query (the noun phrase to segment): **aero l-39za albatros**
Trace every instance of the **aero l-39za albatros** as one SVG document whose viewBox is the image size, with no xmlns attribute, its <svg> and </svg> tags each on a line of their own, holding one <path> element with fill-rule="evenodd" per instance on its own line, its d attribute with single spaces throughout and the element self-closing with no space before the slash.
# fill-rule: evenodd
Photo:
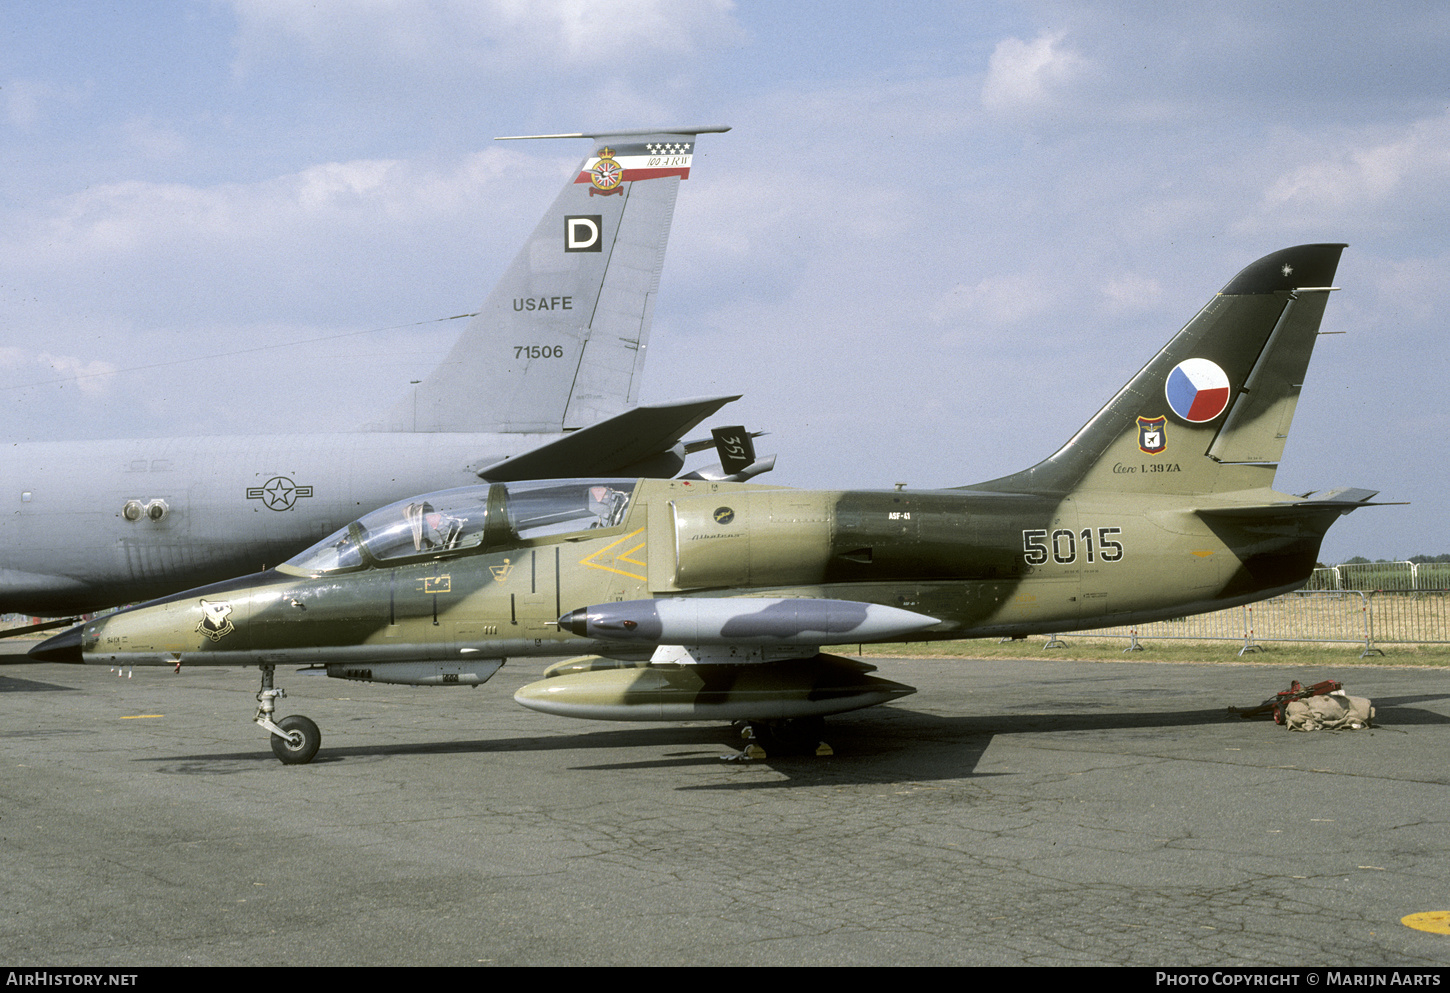
<svg viewBox="0 0 1450 993">
<path fill-rule="evenodd" d="M 1343 245 L 1305 245 L 1271 254 L 1242 270 L 1057 453 L 1023 472 L 975 485 L 934 491 L 809 491 L 728 482 L 622 479 L 497 483 L 416 496 L 370 513 L 272 571 L 181 594 L 72 629 L 31 650 L 36 659 L 122 665 L 258 665 L 262 672 L 260 722 L 283 762 L 308 762 L 321 740 L 315 723 L 296 715 L 275 722 L 275 665 L 310 664 L 337 678 L 428 685 L 478 685 L 511 657 L 590 653 L 557 665 L 515 694 L 520 704 L 549 714 L 607 720 L 659 721 L 715 719 L 751 722 L 759 740 L 817 739 L 822 717 L 892 700 L 914 689 L 876 676 L 861 662 L 820 652 L 824 645 L 1034 634 L 1142 622 L 1239 605 L 1296 589 L 1310 577 L 1324 533 L 1338 517 L 1368 503 L 1374 492 L 1344 488 L 1315 496 L 1278 493 L 1272 485 Z"/>
<path fill-rule="evenodd" d="M 30 443 L 0 447 L 0 479 L 6 480 L 8 511 L 0 516 L 0 611 L 56 616 L 133 602 L 245 573 L 286 559 L 360 514 L 410 494 L 474 481 L 599 474 L 673 476 L 683 464 L 682 436 L 734 397 L 713 397 L 635 406 L 678 184 L 690 174 L 697 134 L 727 131 L 721 126 L 538 137 L 594 138 L 594 150 L 573 173 L 502 279 L 441 364 L 373 424 L 356 432 L 320 435 L 193 437 Z"/>
</svg>

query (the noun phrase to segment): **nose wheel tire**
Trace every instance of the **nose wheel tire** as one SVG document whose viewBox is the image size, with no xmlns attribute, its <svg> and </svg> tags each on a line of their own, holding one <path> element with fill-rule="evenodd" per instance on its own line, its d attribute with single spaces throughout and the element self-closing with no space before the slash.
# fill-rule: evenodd
<svg viewBox="0 0 1450 993">
<path fill-rule="evenodd" d="M 306 764 L 314 758 L 320 746 L 321 736 L 318 726 L 309 718 L 298 715 L 291 715 L 277 722 L 277 726 L 287 733 L 286 737 L 273 733 L 270 740 L 273 750 L 278 759 L 285 764 Z"/>
</svg>

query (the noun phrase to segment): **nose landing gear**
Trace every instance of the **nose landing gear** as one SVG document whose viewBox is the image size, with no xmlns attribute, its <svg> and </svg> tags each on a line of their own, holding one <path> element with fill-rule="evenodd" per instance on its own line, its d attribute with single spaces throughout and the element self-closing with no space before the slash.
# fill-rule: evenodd
<svg viewBox="0 0 1450 993">
<path fill-rule="evenodd" d="M 306 716 L 291 715 L 278 722 L 273 721 L 276 698 L 286 698 L 285 690 L 276 688 L 274 684 L 275 665 L 260 665 L 261 673 L 261 687 L 257 695 L 259 706 L 255 722 L 271 733 L 271 743 L 275 756 L 285 764 L 306 764 L 314 758 L 320 746 L 321 739 L 320 728 Z"/>
</svg>

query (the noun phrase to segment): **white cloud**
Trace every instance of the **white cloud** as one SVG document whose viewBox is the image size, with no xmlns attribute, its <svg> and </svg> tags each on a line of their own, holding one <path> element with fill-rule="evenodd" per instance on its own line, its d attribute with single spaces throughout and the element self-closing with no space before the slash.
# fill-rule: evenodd
<svg viewBox="0 0 1450 993">
<path fill-rule="evenodd" d="M 687 54 L 740 37 L 731 0 L 616 0 L 607 4 L 589 0 L 321 0 L 304 4 L 289 0 L 231 0 L 241 26 L 240 48 L 247 63 L 280 44 L 299 42 L 311 55 L 325 60 L 380 61 L 392 67 L 432 70 L 440 66 L 460 65 L 487 72 L 514 71 L 524 66 L 548 65 L 559 72 L 615 67 L 629 73 L 660 53 Z"/>
<path fill-rule="evenodd" d="M 983 107 L 992 112 L 1009 112 L 1042 108 L 1055 104 L 1063 94 L 1084 76 L 1089 64 L 1082 56 L 1062 46 L 1063 33 L 1043 33 L 1029 43 L 1014 37 L 1000 41 L 992 53 L 981 96 Z"/>
<path fill-rule="evenodd" d="M 24 348 L 10 346 L 0 348 L 0 368 L 4 371 L 7 382 L 0 390 L 7 393 L 39 385 L 76 385 L 86 397 L 98 398 L 108 395 L 117 366 L 109 362 L 97 360 L 87 360 L 71 355 L 59 355 L 46 351 L 35 352 Z"/>
<path fill-rule="evenodd" d="M 35 357 L 37 363 L 50 369 L 57 379 L 74 379 L 82 393 L 91 396 L 100 396 L 107 393 L 111 376 L 116 372 L 116 368 L 112 363 L 101 361 L 88 361 L 72 356 L 60 356 L 42 352 Z"/>
<path fill-rule="evenodd" d="M 1137 311 L 1148 311 L 1160 304 L 1163 294 L 1161 285 L 1157 280 L 1130 273 L 1109 279 L 1102 291 L 1112 312 Z"/>
<path fill-rule="evenodd" d="M 0 227 L 0 288 L 8 288 L 0 316 L 0 396 L 14 434 L 154 433 L 159 423 L 207 424 L 209 430 L 236 430 L 249 419 L 230 402 L 219 401 L 213 384 L 226 382 L 228 398 L 247 394 L 310 398 L 310 421 L 342 428 L 364 420 L 344 383 L 360 384 L 365 407 L 377 389 L 391 390 L 402 355 L 435 360 L 456 333 L 452 326 L 428 325 L 394 335 L 339 337 L 473 310 L 537 217 L 540 188 L 553 192 L 569 170 L 565 160 L 502 144 L 474 154 L 442 160 L 367 159 L 327 163 L 249 183 L 192 184 L 133 181 L 94 186 L 30 208 Z M 75 421 L 96 416 L 96 403 L 106 403 L 116 414 L 82 430 L 44 423 L 40 410 Z M 320 387 L 295 374 L 321 361 L 339 376 Z M 191 359 L 174 371 L 105 375 Z M 293 351 L 282 346 L 311 340 L 319 342 Z M 64 397 L 95 402 L 67 407 Z M 237 352 L 224 363 L 203 359 Z"/>
<path fill-rule="evenodd" d="M 205 186 L 135 180 L 95 186 L 63 198 L 28 225 L 16 224 L 0 239 L 15 266 L 42 262 L 74 264 L 104 259 L 123 264 L 125 254 L 201 243 L 234 246 L 265 238 L 283 247 L 319 235 L 318 222 L 367 224 L 379 216 L 407 225 L 450 217 L 481 202 L 486 192 L 511 176 L 536 171 L 538 163 L 508 149 L 492 148 L 441 166 L 398 160 L 362 160 L 318 164 L 298 172 L 252 183 L 228 183 Z"/>
<path fill-rule="evenodd" d="M 40 105 L 51 89 L 44 84 L 27 80 L 13 79 L 3 84 L 4 103 L 7 117 L 11 124 L 24 128 L 33 125 L 40 116 Z"/>
<path fill-rule="evenodd" d="M 125 122 L 122 127 L 129 145 L 148 159 L 176 161 L 182 159 L 190 150 L 189 141 L 181 132 L 148 116 L 133 118 Z"/>
<path fill-rule="evenodd" d="M 1265 203 L 1271 208 L 1290 206 L 1341 209 L 1369 207 L 1388 199 L 1402 197 L 1414 190 L 1438 199 L 1450 176 L 1450 116 L 1412 122 L 1397 140 L 1339 149 L 1324 159 L 1300 166 L 1279 177 L 1264 194 Z"/>
<path fill-rule="evenodd" d="M 4 82 L 0 87 L 0 103 L 4 108 L 5 118 L 13 126 L 27 130 L 45 122 L 57 107 L 78 105 L 85 97 L 85 87 L 75 84 L 59 85 L 49 81 L 23 78 L 16 78 Z"/>
<path fill-rule="evenodd" d="M 972 285 L 959 284 L 938 300 L 931 312 L 932 319 L 939 321 L 960 321 L 968 319 L 978 322 L 1012 326 L 1036 317 L 1050 309 L 1053 299 L 1045 281 L 1035 275 L 1020 273 L 985 278 Z"/>
</svg>

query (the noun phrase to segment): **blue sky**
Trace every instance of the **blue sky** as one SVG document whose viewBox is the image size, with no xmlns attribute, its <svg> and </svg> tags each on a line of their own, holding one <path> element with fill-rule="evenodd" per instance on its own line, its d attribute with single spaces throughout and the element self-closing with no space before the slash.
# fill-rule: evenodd
<svg viewBox="0 0 1450 993">
<path fill-rule="evenodd" d="M 1277 485 L 1290 493 L 1356 484 L 1413 505 L 1360 512 L 1334 526 L 1325 560 L 1450 551 L 1443 463 L 1450 257 L 1450 8 L 1438 3 L 730 3 L 723 0 L 341 1 L 176 0 L 143 4 L 10 2 L 0 8 L 0 403 L 9 440 L 345 429 L 365 421 L 444 355 L 457 326 L 422 323 L 475 308 L 586 148 L 584 142 L 493 143 L 495 135 L 722 122 L 735 130 L 701 138 L 692 177 L 682 188 L 656 315 L 644 399 L 744 392 L 727 416 L 771 433 L 760 446 L 781 456 L 772 483 L 819 487 L 949 486 L 995 477 L 1050 455 L 1237 270 L 1272 250 L 1309 241 L 1348 242 L 1324 330 L 1299 408 Z"/>
</svg>

